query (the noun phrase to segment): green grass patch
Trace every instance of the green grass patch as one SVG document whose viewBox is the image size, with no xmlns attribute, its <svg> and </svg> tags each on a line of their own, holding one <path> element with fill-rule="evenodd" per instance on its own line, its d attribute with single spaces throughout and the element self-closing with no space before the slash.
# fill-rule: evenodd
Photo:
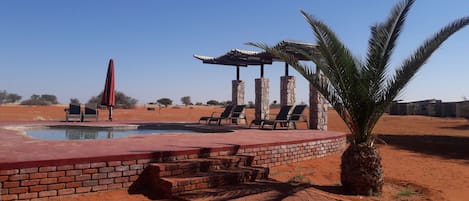
<svg viewBox="0 0 469 201">
<path fill-rule="evenodd" d="M 412 189 L 410 188 L 406 188 L 404 189 L 403 189 L 397 193 L 398 198 L 399 197 L 406 196 L 411 196 L 417 193 Z"/>
</svg>

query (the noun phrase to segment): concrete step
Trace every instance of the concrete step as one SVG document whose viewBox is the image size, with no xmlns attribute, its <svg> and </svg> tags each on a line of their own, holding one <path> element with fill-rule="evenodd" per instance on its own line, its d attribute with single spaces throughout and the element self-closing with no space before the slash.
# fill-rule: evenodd
<svg viewBox="0 0 469 201">
<path fill-rule="evenodd" d="M 200 172 L 207 172 L 211 170 L 216 170 L 242 166 L 249 166 L 252 162 L 252 156 L 218 156 L 216 157 L 206 158 L 190 159 L 179 161 L 168 162 L 160 163 L 151 163 L 148 168 L 152 173 L 152 177 L 167 177 L 185 175 L 189 175 Z"/>
<path fill-rule="evenodd" d="M 179 176 L 195 174 L 195 173 L 199 172 L 200 168 L 200 164 L 196 162 L 188 161 L 174 161 L 176 162 L 156 163 L 152 163 L 147 167 L 152 177 L 156 178 L 163 177 Z"/>
<path fill-rule="evenodd" d="M 219 159 L 223 161 L 226 165 L 228 167 L 250 166 L 251 166 L 254 158 L 253 156 L 243 155 L 226 155 L 228 156 L 223 156 L 209 157 L 212 159 Z"/>
<path fill-rule="evenodd" d="M 206 158 L 190 159 L 185 160 L 185 161 L 190 162 L 196 162 L 200 164 L 200 172 L 206 172 L 211 170 L 224 169 L 235 167 L 245 166 L 249 166 L 252 164 L 253 158 L 252 156 L 234 155 L 230 155 L 226 156 L 219 156 Z"/>
<path fill-rule="evenodd" d="M 169 196 L 177 195 L 182 192 L 204 189 L 228 185 L 238 184 L 246 182 L 252 182 L 258 180 L 263 180 L 268 178 L 269 168 L 251 166 L 253 160 L 253 156 L 234 155 L 236 156 L 219 156 L 207 158 L 190 159 L 178 161 L 159 163 L 152 163 L 147 168 L 149 178 L 148 183 L 151 187 L 152 191 L 160 195 Z"/>
<path fill-rule="evenodd" d="M 216 187 L 221 186 L 238 184 L 257 180 L 262 179 L 266 179 L 268 175 L 268 168 L 240 167 L 235 168 L 225 169 L 212 170 L 208 172 L 201 172 L 188 176 L 163 177 L 158 179 L 155 179 L 153 185 L 153 190 L 161 194 L 168 195 L 174 195 L 183 192 L 204 189 Z"/>
</svg>

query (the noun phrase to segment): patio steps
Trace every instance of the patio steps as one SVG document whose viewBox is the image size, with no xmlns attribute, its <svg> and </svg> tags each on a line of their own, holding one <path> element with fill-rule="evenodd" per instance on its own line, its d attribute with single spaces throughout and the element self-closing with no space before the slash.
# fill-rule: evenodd
<svg viewBox="0 0 469 201">
<path fill-rule="evenodd" d="M 252 160 L 252 156 L 244 156 L 234 155 L 232 156 L 222 156 L 207 158 L 192 159 L 162 163 L 151 163 L 148 168 L 150 176 L 150 184 L 153 191 L 158 194 L 167 197 L 190 191 L 217 187 L 219 186 L 232 185 L 259 180 L 268 179 L 269 169 L 264 167 L 255 167 L 251 166 Z"/>
</svg>

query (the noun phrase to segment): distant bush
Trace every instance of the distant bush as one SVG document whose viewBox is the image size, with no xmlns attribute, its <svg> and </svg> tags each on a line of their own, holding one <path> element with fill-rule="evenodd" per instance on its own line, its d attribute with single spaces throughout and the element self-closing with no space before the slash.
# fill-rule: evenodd
<svg viewBox="0 0 469 201">
<path fill-rule="evenodd" d="M 227 105 L 231 105 L 233 102 L 231 100 L 227 100 L 229 101 L 220 102 L 220 104 L 226 106 Z"/>
<path fill-rule="evenodd" d="M 194 104 L 199 106 L 204 104 L 201 102 L 197 102 Z"/>
<path fill-rule="evenodd" d="M 255 103 L 252 101 L 248 101 L 248 103 L 247 107 L 250 108 L 255 108 Z"/>
<path fill-rule="evenodd" d="M 160 98 L 162 99 L 158 99 L 157 102 L 158 103 L 165 106 L 166 108 L 168 105 L 172 105 L 172 103 L 173 101 L 171 99 L 167 98 Z"/>
<path fill-rule="evenodd" d="M 137 100 L 126 95 L 123 92 L 117 91 L 115 97 L 116 103 L 115 108 L 130 109 L 135 108 L 138 101 Z M 95 104 L 100 105 L 101 103 L 103 92 L 101 92 L 98 96 L 94 96 L 86 103 L 89 104 Z"/>
<path fill-rule="evenodd" d="M 208 100 L 206 104 L 209 105 L 220 105 L 220 103 L 218 101 L 214 100 L 209 100 L 209 102 Z"/>
<path fill-rule="evenodd" d="M 30 98 L 30 99 L 22 101 L 21 104 L 22 105 L 47 105 L 58 104 L 57 97 L 54 95 L 47 94 L 39 95 L 33 94 Z"/>
<path fill-rule="evenodd" d="M 71 98 L 70 100 L 70 104 L 80 104 L 80 103 L 79 99 L 75 98 Z"/>
<path fill-rule="evenodd" d="M 1 91 L 0 92 L 0 104 L 9 103 L 14 103 L 20 101 L 22 97 L 16 94 L 10 93 L 9 93 L 5 90 Z"/>
<path fill-rule="evenodd" d="M 186 106 L 188 105 L 192 105 L 191 98 L 190 96 L 185 96 L 181 98 L 181 102 Z"/>
</svg>

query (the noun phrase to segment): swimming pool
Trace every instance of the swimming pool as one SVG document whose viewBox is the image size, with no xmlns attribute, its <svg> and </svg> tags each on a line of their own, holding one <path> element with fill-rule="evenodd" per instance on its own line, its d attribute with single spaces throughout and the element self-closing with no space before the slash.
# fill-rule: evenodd
<svg viewBox="0 0 469 201">
<path fill-rule="evenodd" d="M 230 132 L 228 131 L 216 130 L 182 126 L 183 125 L 159 125 L 155 126 L 121 126 L 109 127 L 87 126 L 50 126 L 24 129 L 25 133 L 29 136 L 36 139 L 49 140 L 83 140 L 106 139 L 120 138 L 127 137 L 131 135 L 149 135 L 160 134 L 183 133 L 187 134 L 208 133 L 213 133 Z"/>
</svg>

